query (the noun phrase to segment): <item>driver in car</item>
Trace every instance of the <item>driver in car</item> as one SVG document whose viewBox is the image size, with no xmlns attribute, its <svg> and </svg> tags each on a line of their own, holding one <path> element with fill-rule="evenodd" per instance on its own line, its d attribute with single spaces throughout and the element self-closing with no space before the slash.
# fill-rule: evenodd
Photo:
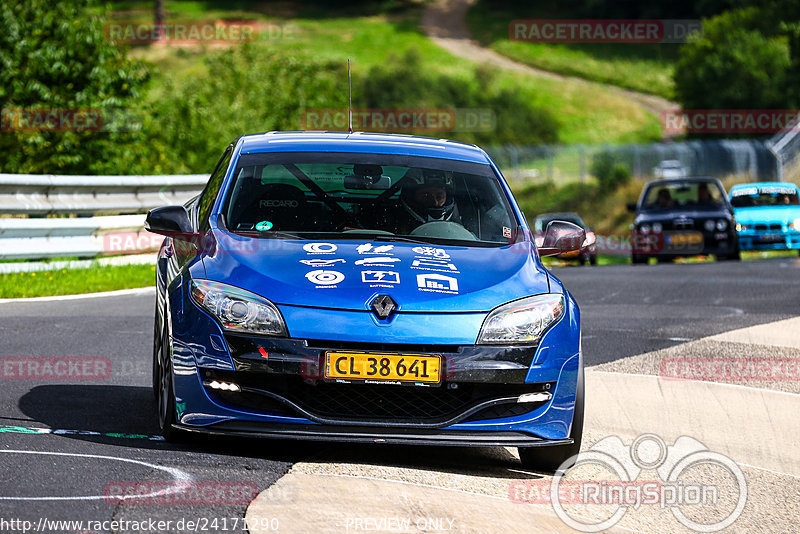
<svg viewBox="0 0 800 534">
<path fill-rule="evenodd" d="M 408 234 L 421 225 L 427 223 L 437 221 L 447 221 L 461 223 L 455 206 L 452 179 L 441 171 L 426 169 L 409 169 L 404 178 L 405 182 L 400 197 L 400 205 L 396 211 L 394 219 L 396 228 L 395 233 L 402 234 Z"/>
</svg>

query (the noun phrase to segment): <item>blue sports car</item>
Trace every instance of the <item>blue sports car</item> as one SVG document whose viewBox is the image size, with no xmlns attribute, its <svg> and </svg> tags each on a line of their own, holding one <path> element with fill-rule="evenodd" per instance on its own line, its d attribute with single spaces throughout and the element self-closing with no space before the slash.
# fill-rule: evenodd
<svg viewBox="0 0 800 534">
<path fill-rule="evenodd" d="M 583 230 L 569 222 L 551 221 L 538 251 L 524 217 L 501 173 L 484 151 L 473 145 L 411 136 L 332 132 L 273 132 L 239 137 L 225 149 L 203 192 L 185 205 L 156 208 L 147 215 L 146 229 L 166 236 L 158 256 L 153 361 L 153 385 L 161 431 L 167 439 L 198 432 L 248 436 L 390 443 L 518 447 L 524 466 L 551 472 L 578 452 L 582 434 L 584 393 L 578 305 L 562 283 L 543 267 L 539 256 L 578 250 L 586 238 Z"/>
<path fill-rule="evenodd" d="M 730 190 L 730 201 L 733 207 L 741 250 L 800 250 L 800 190 L 794 183 L 778 182 L 762 182 L 735 185 Z"/>
</svg>

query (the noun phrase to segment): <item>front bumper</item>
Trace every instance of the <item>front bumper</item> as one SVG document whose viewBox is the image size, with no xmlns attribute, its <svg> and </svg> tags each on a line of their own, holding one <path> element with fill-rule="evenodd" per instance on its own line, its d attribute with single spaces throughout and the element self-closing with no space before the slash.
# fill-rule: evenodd
<svg viewBox="0 0 800 534">
<path fill-rule="evenodd" d="M 476 445 L 538 446 L 569 443 L 579 364 L 579 313 L 573 299 L 567 294 L 567 313 L 549 329 L 538 346 L 484 346 L 461 344 L 442 345 L 430 339 L 430 344 L 367 343 L 358 341 L 358 321 L 372 322 L 369 312 L 319 311 L 329 322 L 351 324 L 353 342 L 224 334 L 217 323 L 176 287 L 170 293 L 173 331 L 172 352 L 178 428 L 198 432 L 342 441 Z M 432 387 L 330 383 L 321 374 L 325 351 L 342 349 L 442 355 L 444 369 L 441 385 Z M 242 390 L 234 393 L 209 387 L 212 381 L 236 383 Z M 518 403 L 520 395 L 547 392 L 549 399 Z M 443 332 L 441 339 L 451 339 L 456 334 Z"/>
<path fill-rule="evenodd" d="M 668 230 L 658 233 L 651 232 L 646 234 L 634 230 L 631 237 L 632 253 L 636 255 L 664 257 L 676 257 L 713 254 L 718 255 L 730 255 L 739 250 L 739 241 L 735 230 L 717 231 L 691 230 Z"/>
<path fill-rule="evenodd" d="M 784 229 L 769 230 L 760 231 L 754 230 L 743 230 L 738 233 L 740 246 L 741 250 L 747 251 L 756 250 L 795 250 L 800 249 L 800 232 L 787 230 L 784 226 Z"/>
<path fill-rule="evenodd" d="M 511 432 L 435 430 L 382 429 L 378 431 L 357 426 L 287 425 L 263 424 L 247 422 L 225 422 L 205 427 L 176 424 L 173 428 L 184 431 L 199 434 L 281 439 L 297 439 L 313 441 L 415 445 L 466 446 L 483 447 L 497 446 L 516 447 L 529 447 L 563 445 L 573 444 L 572 438 L 552 439 L 544 439 L 525 432 Z"/>
</svg>

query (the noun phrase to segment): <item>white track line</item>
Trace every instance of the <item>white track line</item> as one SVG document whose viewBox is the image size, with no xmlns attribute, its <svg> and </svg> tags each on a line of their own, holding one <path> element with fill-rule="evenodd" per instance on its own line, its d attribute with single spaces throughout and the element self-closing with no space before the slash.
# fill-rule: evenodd
<svg viewBox="0 0 800 534">
<path fill-rule="evenodd" d="M 65 295 L 39 297 L 17 298 L 6 298 L 0 299 L 0 303 L 38 302 L 61 301 L 98 298 L 119 296 L 142 295 L 153 293 L 155 289 L 154 285 L 149 287 L 128 289 L 93 293 Z"/>
<path fill-rule="evenodd" d="M 176 468 L 161 466 L 138 460 L 112 456 L 72 453 L 39 451 L 0 449 L 0 453 L 19 454 L 44 455 L 101 459 L 131 463 L 168 473 L 179 487 L 191 481 L 192 477 L 188 473 Z M 88 500 L 119 500 L 149 498 L 169 494 L 169 487 L 146 495 L 123 495 L 119 496 L 111 495 L 67 496 L 25 497 L 16 497 L 0 496 L 0 501 L 65 501 Z"/>
</svg>

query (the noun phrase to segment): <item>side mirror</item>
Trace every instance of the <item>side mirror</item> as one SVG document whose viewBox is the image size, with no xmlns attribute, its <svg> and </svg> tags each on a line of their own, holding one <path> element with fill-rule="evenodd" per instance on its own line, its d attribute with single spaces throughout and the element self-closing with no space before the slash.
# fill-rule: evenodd
<svg viewBox="0 0 800 534">
<path fill-rule="evenodd" d="M 558 220 L 554 220 L 549 223 L 546 228 L 542 246 L 538 248 L 540 256 L 551 256 L 571 252 L 580 251 L 586 239 L 586 234 L 584 229 L 572 223 Z"/>
<path fill-rule="evenodd" d="M 632 212 L 630 213 L 635 213 L 637 208 L 637 204 L 635 203 L 630 202 L 626 204 L 627 211 Z"/>
<path fill-rule="evenodd" d="M 183 206 L 164 206 L 150 210 L 146 218 L 144 226 L 147 231 L 171 237 L 178 236 L 186 236 L 194 234 L 188 213 Z"/>
</svg>

